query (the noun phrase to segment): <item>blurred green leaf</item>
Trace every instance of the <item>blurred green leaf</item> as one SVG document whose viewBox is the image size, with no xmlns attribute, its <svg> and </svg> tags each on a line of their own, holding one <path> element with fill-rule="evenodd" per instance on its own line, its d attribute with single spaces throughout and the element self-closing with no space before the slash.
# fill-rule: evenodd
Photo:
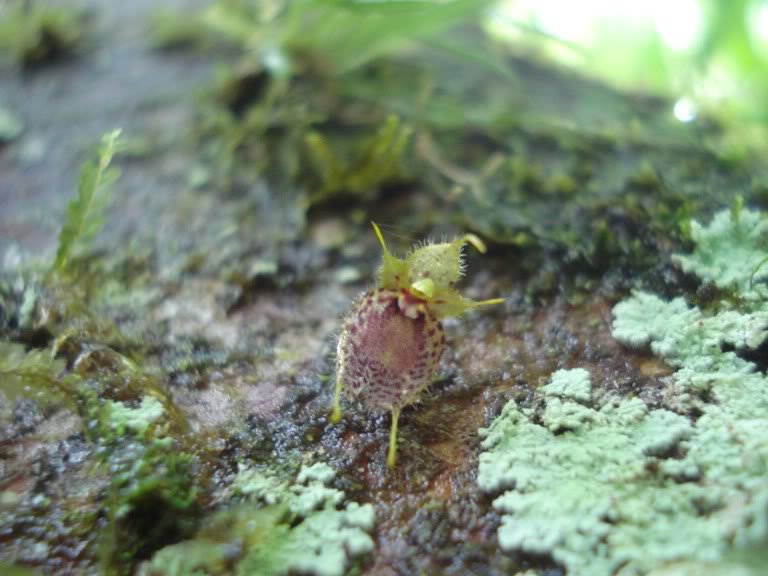
<svg viewBox="0 0 768 576">
<path fill-rule="evenodd" d="M 93 238 L 103 227 L 106 211 L 111 200 L 111 187 L 119 177 L 120 171 L 110 167 L 113 157 L 118 151 L 121 130 L 117 129 L 103 136 L 96 161 L 86 161 L 81 168 L 77 195 L 68 205 L 65 222 L 60 233 L 57 254 L 53 266 L 54 270 L 61 272 L 65 270 L 77 245 Z"/>
<path fill-rule="evenodd" d="M 481 13 L 494 2 L 487 0 L 456 0 L 445 2 L 430 0 L 367 2 L 336 0 L 307 0 L 293 3 L 287 21 L 293 25 L 287 29 L 284 40 L 288 46 L 324 55 L 338 73 L 344 73 L 357 67 L 402 45 L 404 41 L 422 40 L 447 29 Z"/>
<path fill-rule="evenodd" d="M 32 350 L 27 352 L 22 345 L 6 342 L 0 342 L 0 390 L 11 399 L 26 396 L 38 397 L 46 402 L 57 401 L 74 402 L 77 389 L 77 377 L 62 375 L 66 364 L 62 360 L 54 359 L 49 350 Z"/>
</svg>

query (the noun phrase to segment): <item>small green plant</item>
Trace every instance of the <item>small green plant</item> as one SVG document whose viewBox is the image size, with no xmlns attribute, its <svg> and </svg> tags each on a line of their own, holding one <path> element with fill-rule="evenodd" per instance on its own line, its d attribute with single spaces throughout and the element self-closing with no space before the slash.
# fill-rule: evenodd
<svg viewBox="0 0 768 576">
<path fill-rule="evenodd" d="M 354 159 L 348 163 L 341 160 L 321 134 L 313 132 L 306 136 L 306 142 L 311 160 L 314 165 L 322 183 L 318 191 L 310 197 L 310 204 L 319 204 L 339 195 L 347 194 L 371 199 L 381 186 L 402 177 L 402 159 L 410 141 L 413 130 L 408 125 L 403 125 L 397 117 L 390 115 L 375 135 L 358 145 Z"/>
<path fill-rule="evenodd" d="M 411 0 L 407 2 L 368 2 L 352 0 L 305 0 L 301 1 L 273 0 L 269 2 L 250 0 L 219 0 L 208 9 L 204 18 L 215 31 L 249 49 L 258 48 L 266 59 L 276 50 L 283 51 L 290 55 L 309 54 L 319 59 L 336 74 L 343 74 L 403 47 L 405 42 L 425 40 L 479 14 L 491 4 L 493 0 L 454 0 L 447 2 L 432 0 Z"/>
<path fill-rule="evenodd" d="M 313 188 L 305 205 L 319 204 L 342 194 L 372 199 L 381 183 L 391 184 L 399 176 L 400 156 L 410 142 L 412 129 L 392 115 L 377 134 L 382 113 L 404 115 L 416 109 L 416 92 L 406 88 L 407 105 L 401 107 L 389 90 L 383 90 L 366 75 L 387 60 L 420 43 L 427 52 L 441 48 L 433 43 L 435 36 L 477 19 L 492 0 L 416 0 L 405 2 L 365 2 L 354 0 L 266 0 L 216 0 L 199 18 L 212 38 L 223 45 L 230 44 L 242 54 L 241 61 L 227 73 L 230 80 L 210 97 L 210 104 L 200 112 L 201 139 L 212 157 L 212 171 L 219 187 L 229 187 L 261 177 L 289 180 L 307 172 L 299 163 L 307 157 L 318 179 L 307 184 Z M 359 88 L 374 85 L 375 95 L 359 97 Z M 443 52 L 467 57 L 466 51 L 451 49 Z M 484 60 L 485 52 L 471 56 L 473 63 Z M 362 142 L 352 135 L 372 131 Z M 295 152 L 303 148 L 306 153 L 299 160 Z"/>
<path fill-rule="evenodd" d="M 49 350 L 32 350 L 27 352 L 22 345 L 6 342 L 0 342 L 0 390 L 7 396 L 12 399 L 22 396 L 29 396 L 49 402 L 55 400 L 74 401 L 79 381 L 75 376 L 62 376 L 66 364 L 61 360 L 55 359 Z"/>
<path fill-rule="evenodd" d="M 7 52 L 14 61 L 25 67 L 39 66 L 73 54 L 81 46 L 84 36 L 84 14 L 77 9 L 52 6 L 30 0 L 17 0 L 0 7 L 0 51 Z"/>
<path fill-rule="evenodd" d="M 311 466 L 304 466 L 293 481 L 279 473 L 259 467 L 252 468 L 242 463 L 232 485 L 233 493 L 243 500 L 208 517 L 192 539 L 167 546 L 159 551 L 139 568 L 139 574 L 146 576 L 174 574 L 225 574 L 271 576 L 283 576 L 287 574 L 314 574 L 320 576 L 340 576 L 358 571 L 349 568 L 351 561 L 373 552 L 374 542 L 370 535 L 376 521 L 373 505 L 348 502 L 342 507 L 345 493 L 329 486 L 335 475 L 334 469 L 325 463 L 317 462 Z M 238 555 L 227 554 L 232 542 L 238 542 Z"/>
<path fill-rule="evenodd" d="M 197 459 L 172 438 L 149 430 L 133 439 L 129 436 L 121 438 L 104 464 L 110 468 L 111 480 L 107 495 L 108 525 L 102 536 L 101 560 L 104 573 L 127 573 L 137 557 L 145 557 L 173 542 L 193 535 L 199 518 L 201 482 Z"/>
<path fill-rule="evenodd" d="M 77 195 L 68 205 L 65 222 L 60 233 L 57 253 L 52 269 L 59 274 L 65 272 L 77 249 L 93 238 L 103 227 L 106 212 L 111 200 L 111 187 L 119 177 L 120 173 L 118 169 L 110 166 L 114 156 L 120 151 L 119 139 L 122 131 L 118 129 L 104 135 L 95 161 L 86 161 L 81 167 Z"/>
<path fill-rule="evenodd" d="M 172 50 L 190 48 L 203 48 L 210 44 L 209 29 L 198 14 L 180 10 L 171 10 L 162 6 L 151 14 L 149 25 L 149 33 L 154 47 L 161 50 Z"/>
</svg>

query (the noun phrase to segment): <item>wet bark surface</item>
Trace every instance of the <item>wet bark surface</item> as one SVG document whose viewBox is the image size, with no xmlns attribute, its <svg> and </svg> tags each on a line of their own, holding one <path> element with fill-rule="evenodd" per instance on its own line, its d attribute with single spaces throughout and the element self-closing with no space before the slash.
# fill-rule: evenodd
<svg viewBox="0 0 768 576">
<path fill-rule="evenodd" d="M 367 202 L 344 201 L 306 210 L 274 182 L 261 179 L 234 190 L 190 186 L 190 174 L 202 164 L 193 134 L 197 95 L 211 87 L 216 62 L 227 61 L 226 53 L 154 51 L 144 30 L 153 2 L 92 2 L 92 35 L 82 54 L 54 66 L 23 73 L 8 65 L 0 70 L 0 101 L 24 122 L 23 135 L 0 148 L 0 257 L 4 281 L 0 337 L 36 349 L 55 345 L 60 358 L 100 389 L 100 397 L 134 403 L 148 390 L 156 391 L 173 411 L 181 444 L 196 457 L 197 509 L 186 525 L 175 525 L 120 565 L 129 572 L 163 545 L 182 540 L 209 515 L 226 506 L 227 489 L 241 462 L 277 467 L 322 459 L 338 471 L 334 484 L 353 501 L 375 505 L 375 552 L 354 568 L 362 574 L 508 574 L 534 567 L 550 575 L 563 573 L 551 559 L 504 554 L 495 543 L 499 516 L 476 486 L 479 428 L 487 426 L 510 398 L 525 404 L 557 368 L 587 368 L 599 392 L 639 397 L 652 407 L 661 407 L 668 367 L 648 353 L 628 352 L 610 336 L 611 308 L 640 277 L 648 286 L 696 291 L 697 283 L 670 268 L 667 255 L 687 242 L 674 231 L 637 225 L 645 216 L 691 198 L 702 215 L 729 204 L 730 195 L 719 190 L 743 190 L 752 172 L 728 168 L 696 140 L 696 129 L 664 128 L 669 102 L 622 94 L 529 62 L 512 60 L 510 65 L 527 92 L 509 96 L 519 118 L 511 133 L 521 159 L 538 164 L 538 173 L 521 175 L 511 199 L 492 185 L 478 198 L 437 196 L 420 186 L 406 186 Z M 489 255 L 469 255 L 464 289 L 471 298 L 506 297 L 505 304 L 444 322 L 447 344 L 437 379 L 419 403 L 405 409 L 400 420 L 399 464 L 394 471 L 385 467 L 390 417 L 347 402 L 341 424 L 328 423 L 334 376 L 334 348 L 342 317 L 374 282 L 381 251 L 367 224 L 368 219 L 394 224 L 391 245 L 400 253 L 425 236 L 472 229 L 489 239 Z M 56 573 L 96 573 L 104 553 L 102 533 L 108 525 L 110 469 L 95 465 L 101 455 L 77 406 L 8 397 L 0 403 L 0 485 L 6 510 L 0 536 L 2 559 Z M 79 164 L 99 135 L 118 125 L 150 150 L 119 159 L 122 170 L 106 225 L 81 271 L 87 287 L 68 294 L 37 279 L 34 263 L 52 259 L 66 206 L 74 192 Z M 472 127 L 436 130 L 457 165 L 498 152 L 497 135 Z M 547 179 L 558 169 L 577 171 L 577 191 L 551 192 Z M 33 320 L 25 326 L 16 321 L 26 288 L 36 293 Z M 56 326 L 56 311 L 73 295 L 86 314 L 60 313 L 65 325 Z M 113 368 L 117 354 L 141 366 L 141 377 Z M 642 138 L 628 137 L 627 123 L 642 124 Z M 447 147 L 457 133 L 475 146 Z M 596 214 L 605 222 L 605 235 L 592 226 Z M 633 207 L 615 199 L 636 197 Z M 643 257 L 632 258 L 633 242 Z"/>
</svg>

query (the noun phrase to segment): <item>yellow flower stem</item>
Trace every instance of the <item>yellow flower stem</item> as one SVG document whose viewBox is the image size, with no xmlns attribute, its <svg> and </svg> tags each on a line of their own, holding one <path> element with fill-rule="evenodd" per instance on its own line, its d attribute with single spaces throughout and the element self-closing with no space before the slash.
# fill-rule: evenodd
<svg viewBox="0 0 768 576">
<path fill-rule="evenodd" d="M 390 435 L 390 441 L 387 462 L 387 468 L 394 469 L 396 465 L 397 449 L 397 444 L 398 422 L 400 411 L 400 407 L 392 407 L 392 421 Z"/>
<path fill-rule="evenodd" d="M 488 300 L 480 301 L 475 302 L 475 306 L 483 306 L 501 304 L 505 302 L 505 298 L 495 298 L 497 299 L 492 299 Z"/>
<path fill-rule="evenodd" d="M 330 421 L 332 424 L 336 424 L 340 422 L 342 417 L 340 402 L 342 387 L 342 379 L 339 377 L 337 377 L 331 415 L 330 416 Z"/>
</svg>

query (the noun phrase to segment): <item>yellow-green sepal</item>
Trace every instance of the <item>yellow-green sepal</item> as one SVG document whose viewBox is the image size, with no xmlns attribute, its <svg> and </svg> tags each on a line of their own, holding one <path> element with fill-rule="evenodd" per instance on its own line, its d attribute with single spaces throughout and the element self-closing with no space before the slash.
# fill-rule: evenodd
<svg viewBox="0 0 768 576">
<path fill-rule="evenodd" d="M 477 301 L 464 297 L 457 291 L 451 288 L 445 288 L 438 290 L 436 289 L 432 297 L 427 304 L 429 311 L 438 319 L 455 316 L 460 316 L 470 309 L 483 306 L 500 304 L 504 302 L 503 298 L 492 299 L 481 301 Z"/>
<path fill-rule="evenodd" d="M 381 231 L 376 223 L 371 222 L 372 226 L 377 237 L 382 246 L 383 252 L 383 260 L 380 272 L 380 287 L 387 289 L 398 289 L 408 286 L 408 267 L 405 261 L 394 256 L 388 251 Z"/>
</svg>

